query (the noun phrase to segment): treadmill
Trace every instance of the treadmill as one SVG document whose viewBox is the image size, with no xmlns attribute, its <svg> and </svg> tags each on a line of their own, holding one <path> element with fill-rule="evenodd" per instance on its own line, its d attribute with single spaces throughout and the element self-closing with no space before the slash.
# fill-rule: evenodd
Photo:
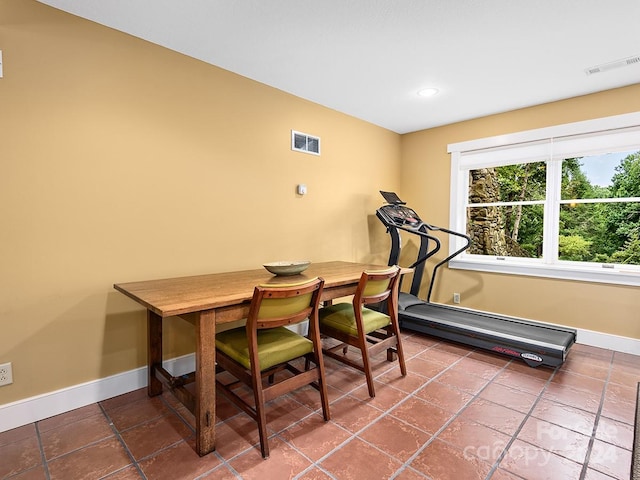
<svg viewBox="0 0 640 480">
<path fill-rule="evenodd" d="M 416 262 L 410 266 L 414 271 L 410 293 L 400 292 L 398 302 L 398 314 L 400 326 L 405 329 L 419 332 L 522 359 L 528 366 L 535 367 L 542 365 L 556 367 L 563 364 L 570 348 L 576 341 L 577 331 L 570 328 L 482 311 L 434 303 L 430 299 L 438 269 L 447 262 L 467 249 L 471 242 L 469 236 L 448 229 L 427 224 L 393 192 L 380 191 L 386 202 L 375 214 L 385 226 L 391 237 L 391 250 L 388 265 L 398 265 L 401 248 L 400 230 L 420 237 L 420 244 Z M 427 260 L 440 250 L 441 244 L 436 232 L 458 237 L 464 240 L 465 245 L 448 256 L 433 267 L 426 301 L 418 297 Z"/>
</svg>

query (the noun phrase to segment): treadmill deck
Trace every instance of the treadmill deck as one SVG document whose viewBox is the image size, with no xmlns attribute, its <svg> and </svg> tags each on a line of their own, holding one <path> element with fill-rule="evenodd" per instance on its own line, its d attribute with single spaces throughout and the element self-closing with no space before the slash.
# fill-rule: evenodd
<svg viewBox="0 0 640 480">
<path fill-rule="evenodd" d="M 531 366 L 545 365 L 555 367 L 563 363 L 569 349 L 576 339 L 576 331 L 572 329 L 521 319 L 478 311 L 424 302 L 409 294 L 401 293 L 398 314 L 401 327 L 474 346 L 521 359 Z"/>
</svg>

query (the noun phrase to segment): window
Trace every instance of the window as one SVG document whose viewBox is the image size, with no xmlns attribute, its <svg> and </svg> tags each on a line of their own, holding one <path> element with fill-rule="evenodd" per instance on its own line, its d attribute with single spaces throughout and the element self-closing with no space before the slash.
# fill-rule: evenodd
<svg viewBox="0 0 640 480">
<path fill-rule="evenodd" d="M 450 261 L 449 267 L 487 271 L 633 285 L 640 285 L 640 112 L 449 145 L 452 160 L 451 211 L 451 229 L 468 233 L 472 240 L 471 246 L 466 252 Z M 451 252 L 462 246 L 453 239 L 449 247 Z"/>
</svg>

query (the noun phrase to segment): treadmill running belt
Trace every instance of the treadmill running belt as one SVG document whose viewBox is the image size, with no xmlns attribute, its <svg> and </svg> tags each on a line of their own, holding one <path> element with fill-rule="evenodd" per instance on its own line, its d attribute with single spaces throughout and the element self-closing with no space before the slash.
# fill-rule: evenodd
<svg viewBox="0 0 640 480">
<path fill-rule="evenodd" d="M 550 345 L 562 345 L 567 346 L 572 343 L 573 335 L 568 332 L 556 329 L 551 326 L 539 325 L 523 322 L 510 318 L 504 318 L 494 315 L 484 315 L 477 312 L 471 312 L 460 309 L 451 309 L 431 304 L 422 304 L 412 306 L 401 312 L 401 315 L 414 315 L 452 326 L 465 326 L 479 333 L 493 334 L 497 333 L 515 339 L 525 339 L 529 342 Z M 562 338 L 558 338 L 559 333 L 565 333 Z"/>
</svg>

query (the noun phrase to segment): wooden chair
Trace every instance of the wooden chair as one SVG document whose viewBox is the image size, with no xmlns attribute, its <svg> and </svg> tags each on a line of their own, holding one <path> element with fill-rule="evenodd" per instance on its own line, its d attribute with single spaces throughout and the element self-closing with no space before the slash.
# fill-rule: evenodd
<svg viewBox="0 0 640 480">
<path fill-rule="evenodd" d="M 276 286 L 266 285 L 255 287 L 245 327 L 225 331 L 216 336 L 216 359 L 217 365 L 216 388 L 258 423 L 262 456 L 266 459 L 269 455 L 268 437 L 266 425 L 265 404 L 274 398 L 309 384 L 319 389 L 324 419 L 329 420 L 330 414 L 318 322 L 318 308 L 324 281 L 321 277 L 303 282 Z M 306 338 L 284 327 L 302 322 L 309 318 L 309 332 Z M 253 391 L 253 398 L 242 394 L 236 390 L 245 384 Z M 224 370 L 236 378 L 230 384 L 222 378 Z"/>
<path fill-rule="evenodd" d="M 336 339 L 342 343 L 322 350 L 324 354 L 365 373 L 370 397 L 376 397 L 370 361 L 370 357 L 387 350 L 387 361 L 393 361 L 396 354 L 399 362 L 402 376 L 406 376 L 406 368 L 400 335 L 397 311 L 400 267 L 394 266 L 384 270 L 363 272 L 352 303 L 341 303 L 321 308 L 319 313 L 320 331 L 322 335 Z M 358 348 L 362 356 L 362 362 L 347 356 L 349 345 Z M 377 304 L 384 301 L 380 312 L 366 307 L 366 305 Z"/>
</svg>

